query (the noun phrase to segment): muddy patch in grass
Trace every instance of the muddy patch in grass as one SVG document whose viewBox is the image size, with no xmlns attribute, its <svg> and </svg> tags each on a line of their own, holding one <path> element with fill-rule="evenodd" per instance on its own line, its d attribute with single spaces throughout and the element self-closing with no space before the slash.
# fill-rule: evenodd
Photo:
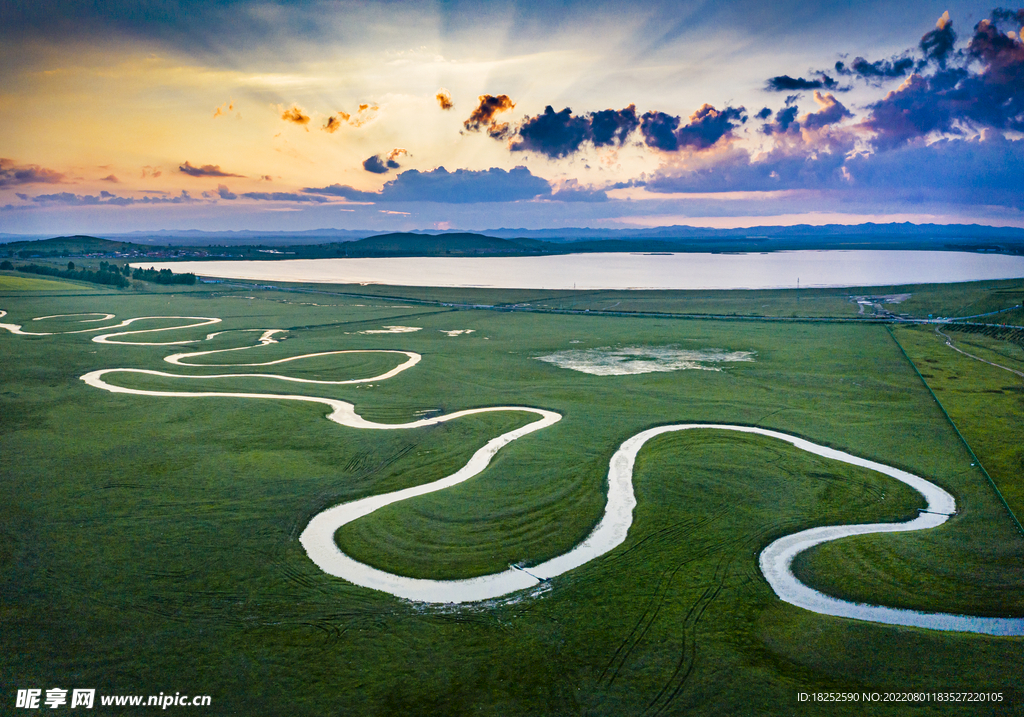
<svg viewBox="0 0 1024 717">
<path fill-rule="evenodd" d="M 560 351 L 535 358 L 561 367 L 594 375 L 627 375 L 695 369 L 701 370 L 722 371 L 722 363 L 754 361 L 755 351 L 728 351 L 720 349 L 682 349 L 675 346 L 647 347 L 628 346 L 624 347 L 606 347 L 590 349 L 577 349 Z"/>
</svg>

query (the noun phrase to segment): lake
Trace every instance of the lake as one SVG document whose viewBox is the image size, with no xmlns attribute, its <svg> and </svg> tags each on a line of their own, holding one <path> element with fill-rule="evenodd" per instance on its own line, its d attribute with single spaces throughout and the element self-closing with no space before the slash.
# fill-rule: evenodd
<svg viewBox="0 0 1024 717">
<path fill-rule="evenodd" d="M 458 257 L 346 258 L 309 260 L 173 262 L 163 263 L 133 262 L 133 266 L 168 268 L 176 272 L 192 272 L 202 276 L 262 281 L 421 286 L 542 289 L 768 289 L 806 287 L 851 287 L 975 281 L 1024 277 L 1024 256 L 934 251 L 830 250 L 735 254 L 687 253 L 661 254 L 627 253 L 595 253 L 532 257 Z"/>
</svg>

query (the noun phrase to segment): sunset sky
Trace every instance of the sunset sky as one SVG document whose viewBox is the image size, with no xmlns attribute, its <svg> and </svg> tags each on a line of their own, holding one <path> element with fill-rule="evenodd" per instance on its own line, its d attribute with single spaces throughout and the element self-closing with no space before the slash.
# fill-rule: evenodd
<svg viewBox="0 0 1024 717">
<path fill-rule="evenodd" d="M 574 227 L 713 226 L 877 221 L 956 222 L 1024 226 L 1024 11 L 968 2 L 653 2 L 309 2 L 102 0 L 90 3 L 40 0 L 0 4 L 0 233 L 104 233 L 140 230 L 464 229 Z"/>
</svg>

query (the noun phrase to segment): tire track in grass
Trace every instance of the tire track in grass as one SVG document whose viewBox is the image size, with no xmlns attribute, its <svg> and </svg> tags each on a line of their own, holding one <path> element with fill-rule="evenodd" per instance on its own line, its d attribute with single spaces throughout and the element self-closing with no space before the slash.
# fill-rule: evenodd
<svg viewBox="0 0 1024 717">
<path fill-rule="evenodd" d="M 704 545 L 688 558 L 679 563 L 673 569 L 662 571 L 655 593 L 631 632 L 622 642 L 609 662 L 601 676 L 602 679 L 616 662 L 619 662 L 608 681 L 609 686 L 613 683 L 635 649 L 643 640 L 653 625 L 670 592 L 673 582 L 681 570 L 686 566 L 720 552 L 727 551 L 725 556 L 719 559 L 715 574 L 717 576 L 723 560 L 727 560 L 731 563 L 734 558 L 729 556 L 729 548 L 736 544 L 736 540 L 724 540 Z M 712 518 L 699 521 L 699 526 L 695 525 L 689 533 L 718 519 L 725 511 L 721 511 Z M 717 579 L 712 581 L 718 585 Z M 628 643 L 629 647 L 623 652 Z M 664 530 L 658 532 L 664 534 Z M 686 639 L 684 634 L 684 645 Z"/>
<path fill-rule="evenodd" d="M 706 587 L 691 606 L 683 620 L 683 628 L 678 660 L 675 669 L 658 694 L 649 703 L 644 712 L 656 715 L 662 714 L 681 693 L 696 664 L 698 646 L 697 635 L 697 627 L 706 610 L 722 591 L 724 584 L 724 575 L 720 575 L 723 563 L 727 566 L 731 563 L 732 557 L 723 556 L 716 566 L 713 585 Z"/>
<path fill-rule="evenodd" d="M 667 588 L 667 583 L 671 581 L 669 575 L 670 571 L 666 570 L 661 573 L 652 598 L 631 631 L 620 643 L 618 647 L 599 677 L 598 681 L 599 685 L 604 679 L 614 664 L 618 662 L 617 666 L 608 678 L 607 684 L 612 685 L 635 648 L 643 639 L 649 630 L 662 606 Z M 623 652 L 627 645 L 630 646 Z"/>
<path fill-rule="evenodd" d="M 717 562 L 711 585 L 704 590 L 689 612 L 684 623 L 683 645 L 680 650 L 680 657 L 674 672 L 659 695 L 649 706 L 648 710 L 660 699 L 664 698 L 663 704 L 655 710 L 654 715 L 662 715 L 681 694 L 697 663 L 699 644 L 697 637 L 699 623 L 707 610 L 723 591 L 737 553 L 733 549 L 724 553 Z M 742 545 L 746 540 L 732 541 L 734 545 Z M 671 686 L 671 692 L 666 693 Z"/>
<path fill-rule="evenodd" d="M 1024 378 L 1024 372 L 995 363 L 979 357 L 973 354 L 967 352 L 955 346 L 953 339 L 936 327 L 935 329 L 936 333 L 945 339 L 945 345 L 953 350 L 966 356 L 991 366 L 1005 370 L 1018 376 Z"/>
<path fill-rule="evenodd" d="M 886 328 L 890 336 L 927 390 L 977 465 L 987 480 L 990 486 L 1004 507 L 1008 515 L 1020 534 L 1024 537 L 1024 528 L 1007 502 L 996 484 L 978 457 L 969 443 L 963 435 L 916 365 L 896 337 L 891 328 L 887 324 Z"/>
</svg>

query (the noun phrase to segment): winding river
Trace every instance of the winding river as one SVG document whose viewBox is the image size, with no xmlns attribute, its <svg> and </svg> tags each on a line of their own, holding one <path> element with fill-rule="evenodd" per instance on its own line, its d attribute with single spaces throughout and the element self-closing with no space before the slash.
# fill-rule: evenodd
<svg viewBox="0 0 1024 717">
<path fill-rule="evenodd" d="M 271 378 L 294 382 L 337 385 L 382 381 L 414 367 L 422 357 L 412 351 L 350 350 L 305 354 L 268 362 L 223 364 L 193 363 L 189 359 L 256 348 L 274 343 L 281 330 L 249 330 L 261 334 L 254 346 L 174 354 L 164 359 L 173 366 L 254 367 L 277 365 L 317 356 L 356 353 L 390 353 L 406 357 L 396 368 L 372 378 L 337 381 L 302 379 L 279 374 L 239 373 L 193 376 L 144 369 L 112 368 L 89 372 L 80 377 L 88 385 L 108 392 L 145 396 L 181 398 L 223 397 L 284 400 L 319 403 L 330 407 L 329 420 L 354 429 L 399 430 L 433 425 L 485 412 L 523 412 L 537 417 L 534 421 L 490 440 L 453 474 L 427 484 L 352 501 L 326 509 L 312 518 L 300 536 L 300 543 L 310 559 L 324 572 L 358 585 L 415 601 L 435 603 L 466 603 L 493 599 L 536 587 L 612 551 L 627 539 L 636 501 L 632 482 L 635 459 L 647 440 L 666 433 L 689 430 L 734 432 L 763 435 L 825 458 L 877 471 L 905 483 L 925 497 L 927 508 L 908 522 L 829 526 L 808 529 L 777 539 L 759 554 L 759 567 L 769 585 L 782 601 L 821 614 L 896 625 L 995 635 L 1024 635 L 1024 617 L 1001 618 L 925 612 L 849 602 L 827 595 L 800 582 L 792 573 L 793 558 L 813 546 L 854 535 L 922 530 L 943 525 L 956 510 L 955 500 L 947 491 L 917 475 L 780 432 L 749 426 L 692 423 L 661 426 L 646 430 L 627 439 L 611 458 L 608 474 L 608 496 L 603 516 L 587 538 L 565 553 L 528 569 L 517 566 L 490 575 L 458 580 L 418 579 L 392 574 L 354 560 L 339 549 L 333 537 L 340 527 L 393 503 L 452 487 L 481 473 L 501 448 L 518 439 L 556 423 L 562 418 L 557 412 L 526 406 L 498 406 L 469 409 L 401 424 L 383 424 L 365 420 L 356 413 L 353 404 L 335 399 L 302 395 L 208 391 L 153 391 L 116 386 L 104 380 L 110 374 L 139 374 L 197 381 L 238 377 Z M 206 317 L 153 316 L 128 319 L 116 325 L 53 333 L 28 331 L 20 324 L 0 323 L 1 328 L 18 335 L 45 335 L 107 331 L 92 338 L 96 343 L 157 346 L 196 343 L 201 340 L 142 342 L 125 337 L 217 324 L 221 319 Z M 116 331 L 143 320 L 181 320 L 189 323 L 159 328 Z M 102 317 L 80 321 L 101 322 L 115 319 L 112 314 L 84 314 Z M 73 318 L 73 314 L 38 319 Z M 209 340 L 225 332 L 207 334 Z"/>
</svg>

